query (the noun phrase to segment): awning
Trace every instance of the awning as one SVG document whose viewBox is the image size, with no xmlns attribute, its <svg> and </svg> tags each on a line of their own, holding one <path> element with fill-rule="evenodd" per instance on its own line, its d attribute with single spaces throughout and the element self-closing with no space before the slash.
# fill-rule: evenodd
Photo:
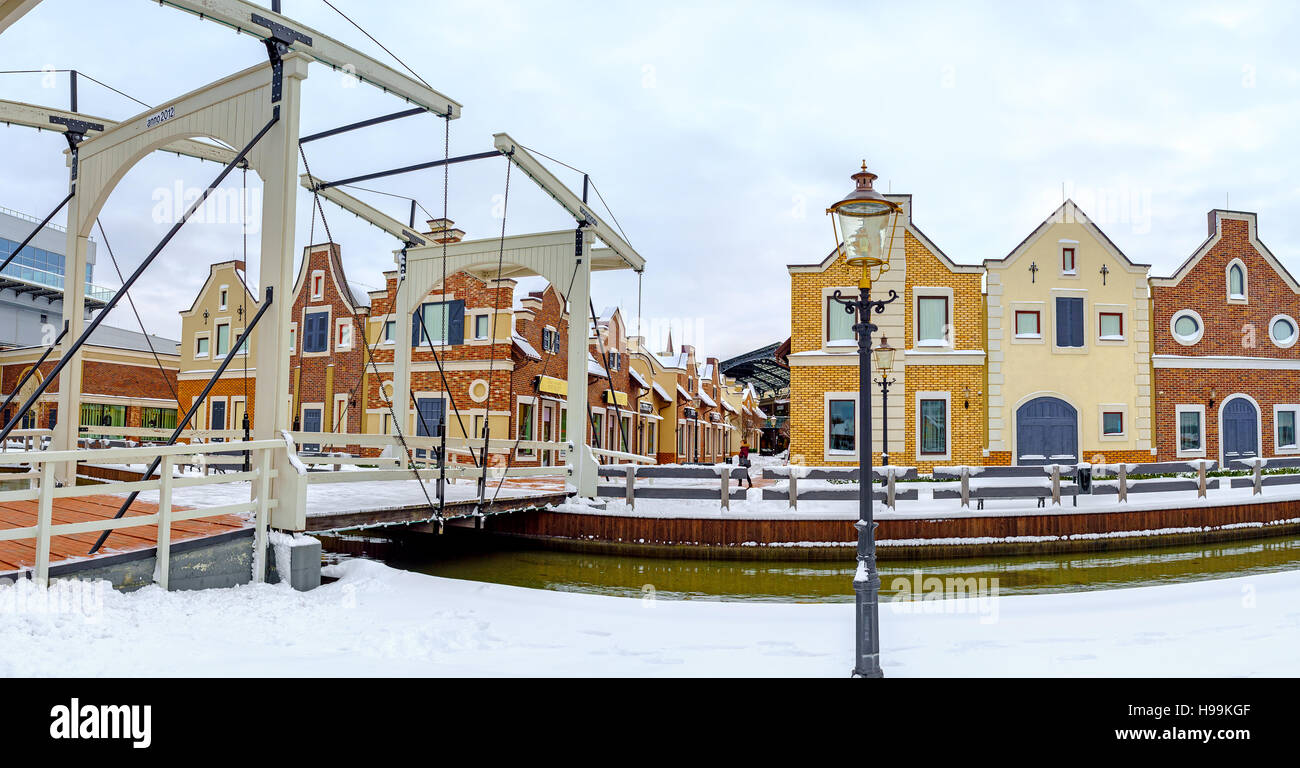
<svg viewBox="0 0 1300 768">
<path fill-rule="evenodd" d="M 567 381 L 562 379 L 548 376 L 540 376 L 538 386 L 540 392 L 567 397 Z"/>
<path fill-rule="evenodd" d="M 609 390 L 605 390 L 604 394 L 606 403 L 615 404 L 624 407 L 628 407 L 628 397 L 626 392 L 613 392 Z"/>
<path fill-rule="evenodd" d="M 646 381 L 634 368 L 629 367 L 628 374 L 642 389 L 650 389 L 650 385 Z"/>
<path fill-rule="evenodd" d="M 665 402 L 672 402 L 672 398 L 668 394 L 656 381 L 651 387 L 652 391 Z"/>
</svg>

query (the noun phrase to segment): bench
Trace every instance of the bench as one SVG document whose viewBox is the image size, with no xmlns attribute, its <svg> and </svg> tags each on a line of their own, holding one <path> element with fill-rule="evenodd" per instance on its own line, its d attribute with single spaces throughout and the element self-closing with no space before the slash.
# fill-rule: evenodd
<svg viewBox="0 0 1300 768">
<path fill-rule="evenodd" d="M 1046 498 L 1052 496 L 1050 475 L 1044 466 L 996 466 L 977 468 L 967 474 L 969 479 L 978 481 L 980 485 L 972 487 L 968 485 L 967 498 L 977 500 L 977 509 L 983 509 L 985 500 L 1010 500 L 1036 498 L 1040 508 L 1046 507 Z M 1075 482 L 1075 473 L 1070 467 L 1062 467 L 1060 474 L 1060 496 L 1071 496 L 1073 505 L 1077 506 L 1078 486 Z M 962 480 L 963 467 L 935 467 L 932 473 L 934 480 L 957 481 Z M 958 489 L 935 489 L 932 496 L 936 499 L 962 498 L 962 492 Z M 1027 484 L 985 485 L 984 480 L 1016 480 L 1041 481 L 1042 484 Z"/>
</svg>

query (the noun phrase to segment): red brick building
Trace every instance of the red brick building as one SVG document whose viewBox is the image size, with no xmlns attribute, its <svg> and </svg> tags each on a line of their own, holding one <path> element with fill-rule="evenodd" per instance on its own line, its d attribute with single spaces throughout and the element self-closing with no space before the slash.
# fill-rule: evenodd
<svg viewBox="0 0 1300 768">
<path fill-rule="evenodd" d="M 341 249 L 337 244 L 326 243 L 306 247 L 295 284 L 290 324 L 291 406 L 295 429 L 306 432 L 359 433 L 363 431 L 362 411 L 357 405 L 366 399 L 366 331 L 370 310 L 370 299 L 367 292 L 349 283 L 342 264 Z M 354 445 L 347 448 L 355 453 L 360 447 Z"/>
<path fill-rule="evenodd" d="M 1223 462 L 1246 457 L 1300 455 L 1297 433 L 1300 423 L 1300 323 L 1300 285 L 1258 238 L 1256 213 L 1214 210 L 1208 213 L 1208 238 L 1171 277 L 1152 279 L 1153 322 L 1151 330 L 1155 392 L 1154 415 L 1157 452 L 1161 461 L 1205 457 Z"/>
<path fill-rule="evenodd" d="M 81 411 L 78 415 L 85 435 L 96 436 L 95 425 L 104 428 L 103 436 L 111 438 L 136 437 L 140 435 L 121 435 L 122 427 L 174 428 L 177 420 L 176 390 L 179 359 L 176 341 L 101 325 L 84 348 Z M 0 350 L 0 391 L 7 398 L 44 351 L 44 346 Z M 59 382 L 55 380 L 21 422 L 19 428 L 52 428 L 59 417 L 57 405 Z M 20 390 L 1 416 L 6 424 L 61 358 L 57 349 Z"/>
</svg>

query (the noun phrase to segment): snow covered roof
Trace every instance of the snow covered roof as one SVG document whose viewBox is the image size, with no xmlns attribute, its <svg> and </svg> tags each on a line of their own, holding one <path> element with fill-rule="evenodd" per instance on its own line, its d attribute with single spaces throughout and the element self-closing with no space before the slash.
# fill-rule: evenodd
<svg viewBox="0 0 1300 768">
<path fill-rule="evenodd" d="M 150 351 L 151 344 L 153 350 L 161 354 L 178 354 L 179 342 L 152 334 L 147 337 L 140 332 L 101 324 L 91 334 L 88 343 L 97 346 L 126 350 L 139 351 Z"/>
<path fill-rule="evenodd" d="M 685 352 L 678 355 L 655 355 L 656 358 L 663 367 L 668 368 L 675 368 L 685 370 L 688 364 L 688 356 Z"/>
<path fill-rule="evenodd" d="M 768 418 L 764 411 L 760 408 L 756 406 L 753 410 L 754 414 L 759 418 L 764 419 Z"/>
<path fill-rule="evenodd" d="M 629 367 L 628 372 L 630 377 L 643 389 L 649 389 L 650 385 L 646 381 L 634 368 Z"/>
<path fill-rule="evenodd" d="M 588 361 L 588 374 L 603 377 L 609 376 L 605 368 L 599 364 L 595 358 L 589 354 Z"/>
<path fill-rule="evenodd" d="M 722 403 L 722 407 L 728 411 L 734 414 L 738 414 L 738 412 L 730 403 L 723 399 Z"/>
<path fill-rule="evenodd" d="M 699 397 L 704 406 L 717 408 L 717 403 L 700 387 L 699 393 Z"/>
<path fill-rule="evenodd" d="M 676 391 L 678 395 L 688 401 L 692 400 L 691 396 L 679 383 L 676 387 Z"/>
<path fill-rule="evenodd" d="M 348 282 L 348 288 L 351 294 L 352 302 L 355 308 L 368 307 L 372 306 L 369 294 L 370 290 L 356 283 Z"/>
<path fill-rule="evenodd" d="M 697 366 L 699 378 L 712 380 L 713 376 L 713 364 L 704 363 Z"/>
<path fill-rule="evenodd" d="M 672 399 L 664 389 L 656 382 L 651 385 L 652 391 L 665 401 L 671 401 Z"/>
<path fill-rule="evenodd" d="M 520 349 L 525 355 L 531 359 L 540 361 L 542 359 L 540 355 L 530 343 L 522 337 L 516 334 L 511 337 L 514 345 Z"/>
</svg>

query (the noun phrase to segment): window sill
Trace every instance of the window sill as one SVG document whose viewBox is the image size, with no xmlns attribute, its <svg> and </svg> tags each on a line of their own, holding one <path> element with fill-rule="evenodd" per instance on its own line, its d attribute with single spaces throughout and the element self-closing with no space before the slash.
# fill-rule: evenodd
<svg viewBox="0 0 1300 768">
<path fill-rule="evenodd" d="M 1186 458 L 1205 458 L 1206 454 L 1204 449 L 1200 449 L 1198 450 L 1190 450 L 1188 451 L 1180 450 L 1176 452 L 1176 457 L 1181 459 Z"/>
<path fill-rule="evenodd" d="M 1042 334 L 1017 334 L 1013 337 L 1016 339 L 1027 340 L 1040 340 L 1043 338 Z"/>
</svg>

